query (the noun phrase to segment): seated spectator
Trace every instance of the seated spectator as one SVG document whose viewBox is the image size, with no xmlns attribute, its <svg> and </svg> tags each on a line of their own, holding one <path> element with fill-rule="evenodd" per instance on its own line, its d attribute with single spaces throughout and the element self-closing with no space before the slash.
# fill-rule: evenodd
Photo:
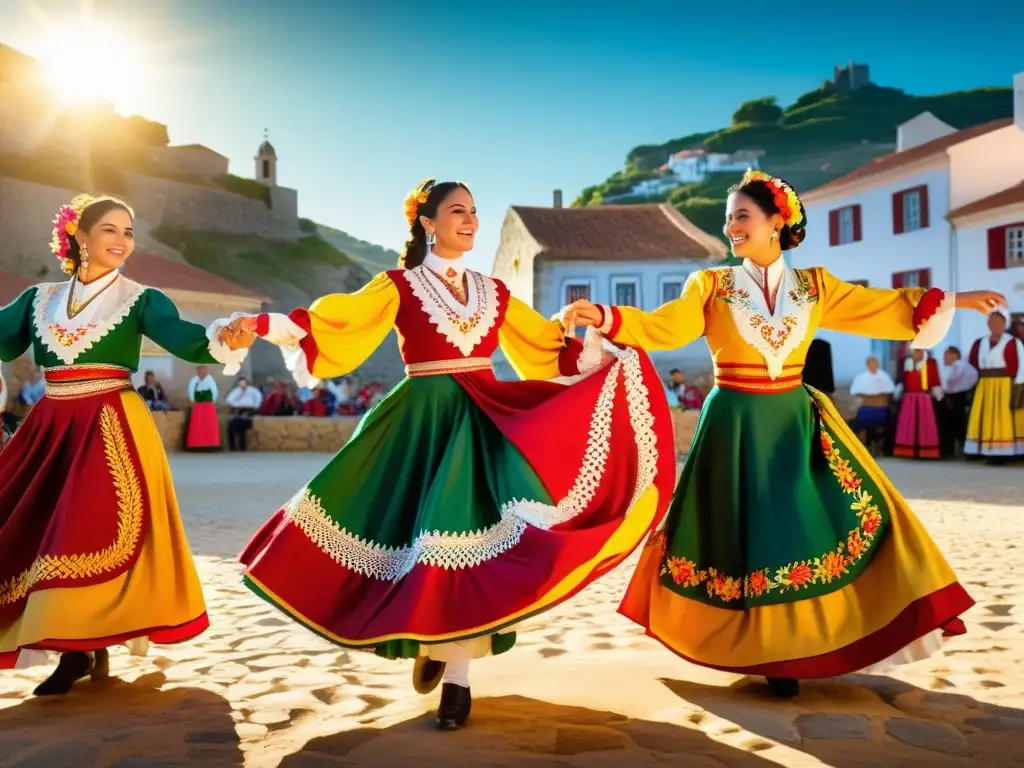
<svg viewBox="0 0 1024 768">
<path fill-rule="evenodd" d="M 145 380 L 143 386 L 139 387 L 138 392 L 152 412 L 174 410 L 163 389 L 161 384 L 156 379 L 154 372 L 150 371 L 146 371 L 144 375 Z"/>
<path fill-rule="evenodd" d="M 270 392 L 265 396 L 259 415 L 268 416 L 291 416 L 296 414 L 298 410 L 298 399 L 290 393 L 283 381 L 277 381 L 272 384 Z"/>
<path fill-rule="evenodd" d="M 322 381 L 313 393 L 313 397 L 302 404 L 302 414 L 308 416 L 325 417 L 334 414 L 336 407 L 336 398 L 329 388 Z"/>
<path fill-rule="evenodd" d="M 670 398 L 670 405 L 677 405 L 683 410 L 701 410 L 705 398 L 698 387 L 686 384 L 684 373 L 678 369 L 671 369 L 670 374 L 669 390 L 675 398 L 675 402 Z"/>
<path fill-rule="evenodd" d="M 245 451 L 247 447 L 247 434 L 253 424 L 253 418 L 260 408 L 263 398 L 259 390 L 250 386 L 247 380 L 243 377 L 238 379 L 236 385 L 228 394 L 225 401 L 229 407 L 231 416 L 228 426 L 229 451 Z"/>
</svg>

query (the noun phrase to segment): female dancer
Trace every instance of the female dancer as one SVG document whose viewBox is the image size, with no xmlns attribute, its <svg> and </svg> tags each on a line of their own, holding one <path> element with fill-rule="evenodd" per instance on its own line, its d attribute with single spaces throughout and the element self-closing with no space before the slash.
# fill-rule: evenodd
<svg viewBox="0 0 1024 768">
<path fill-rule="evenodd" d="M 593 333 L 587 346 L 565 339 L 565 330 L 512 297 L 504 283 L 465 268 L 462 256 L 472 248 L 478 224 L 473 198 L 463 183 L 427 180 L 405 200 L 411 233 L 399 269 L 382 273 L 354 295 L 329 295 L 288 315 L 264 315 L 244 321 L 280 346 L 300 386 L 346 374 L 362 363 L 393 327 L 398 331 L 407 377 L 364 417 L 351 441 L 258 532 L 241 556 L 247 586 L 294 619 L 340 646 L 371 649 L 388 658 L 416 658 L 413 683 L 421 693 L 444 681 L 436 722 L 442 730 L 464 726 L 471 708 L 469 659 L 508 650 L 516 639 L 510 627 L 565 600 L 626 558 L 667 509 L 675 474 L 670 416 L 656 371 L 644 354 L 625 349 L 611 364 L 602 364 L 599 338 Z M 495 378 L 490 358 L 499 345 L 521 377 L 537 380 L 591 373 L 570 386 L 549 381 L 501 382 Z"/>
<path fill-rule="evenodd" d="M 706 400 L 685 468 L 663 527 L 649 541 L 619 610 L 677 654 L 703 666 L 739 673 L 765 675 L 776 695 L 796 695 L 799 679 L 837 676 L 873 665 L 902 651 L 899 661 L 910 661 L 935 644 L 933 629 L 960 634 L 965 630 L 958 616 L 974 604 L 926 532 L 827 398 L 800 381 L 808 343 L 819 328 L 933 346 L 947 332 L 954 306 L 988 310 L 1004 300 L 992 292 L 949 294 L 933 289 L 874 290 L 842 282 L 821 268 L 791 269 L 781 255 L 804 238 L 805 213 L 793 189 L 783 180 L 750 170 L 729 195 L 725 231 L 742 265 L 704 270 L 691 276 L 680 297 L 651 312 L 577 302 L 562 314 L 568 322 L 598 327 L 611 341 L 655 350 L 677 348 L 705 336 L 714 361 L 716 386 Z"/>
<path fill-rule="evenodd" d="M 61 651 L 58 669 L 35 690 L 36 695 L 67 693 L 78 678 L 106 676 L 109 646 L 127 642 L 135 655 L 145 654 L 149 642 L 176 643 L 198 636 L 208 625 L 203 596 L 179 516 L 166 456 L 148 409 L 133 389 L 129 376 L 138 366 L 142 336 L 147 336 L 174 355 L 195 363 L 225 363 L 229 372 L 236 370 L 246 350 L 233 352 L 203 327 L 182 320 L 166 295 L 122 277 L 119 270 L 134 248 L 133 213 L 125 203 L 113 198 L 79 195 L 57 214 L 51 247 L 70 281 L 33 286 L 0 312 L 0 360 L 10 361 L 32 347 L 36 361 L 45 368 L 46 392 L 0 455 L 0 668 L 32 665 L 44 656 L 30 651 Z"/>
</svg>

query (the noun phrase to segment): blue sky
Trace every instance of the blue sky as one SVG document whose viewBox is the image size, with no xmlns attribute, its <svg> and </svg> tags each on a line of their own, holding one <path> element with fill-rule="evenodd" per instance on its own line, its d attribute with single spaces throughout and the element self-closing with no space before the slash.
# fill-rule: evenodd
<svg viewBox="0 0 1024 768">
<path fill-rule="evenodd" d="M 621 166 L 629 148 L 725 125 L 743 100 L 775 94 L 784 105 L 831 76 L 832 66 L 852 59 L 870 64 L 873 81 L 921 94 L 1010 83 L 1024 63 L 1012 35 L 999 44 L 1000 30 L 1019 29 L 1024 21 L 1024 5 L 1017 0 L 975 0 L 966 14 L 962 4 L 863 0 L 857 4 L 664 2 L 595 3 L 570 0 L 499 2 L 359 0 L 277 2 L 269 0 L 91 0 L 94 23 L 114 30 L 124 45 L 140 49 L 148 72 L 143 84 L 120 90 L 118 73 L 107 73 L 119 109 L 168 123 L 172 143 L 203 143 L 230 157 L 234 174 L 252 176 L 254 153 L 266 126 L 279 155 L 279 183 L 299 189 L 300 214 L 395 249 L 407 236 L 400 206 L 407 191 L 426 175 L 469 181 L 480 209 L 481 231 L 472 260 L 475 267 L 489 270 L 508 205 L 550 205 L 554 188 L 563 188 L 566 201 Z M 32 53 L 52 28 L 73 25 L 85 0 L 7 0 L 0 5 L 0 41 Z"/>
</svg>

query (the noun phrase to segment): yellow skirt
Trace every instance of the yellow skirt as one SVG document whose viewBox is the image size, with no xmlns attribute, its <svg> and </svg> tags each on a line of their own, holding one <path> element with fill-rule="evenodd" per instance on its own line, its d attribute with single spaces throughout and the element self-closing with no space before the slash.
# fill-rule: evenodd
<svg viewBox="0 0 1024 768">
<path fill-rule="evenodd" d="M 89 586 L 46 589 L 31 593 L 20 616 L 8 626 L 0 627 L 0 655 L 28 648 L 47 650 L 87 650 L 123 642 L 132 643 L 133 653 L 144 653 L 149 639 L 159 643 L 180 642 L 200 634 L 208 625 L 204 597 L 180 517 L 167 458 L 152 416 L 141 398 L 133 391 L 121 394 L 125 414 L 138 453 L 148 495 L 150 514 L 149 526 L 136 563 L 122 575 L 105 582 Z"/>
<path fill-rule="evenodd" d="M 995 457 L 1006 457 L 1024 454 L 1024 411 L 1011 411 L 1012 382 L 1009 377 L 982 377 L 977 385 L 969 418 L 964 450 L 965 454 Z"/>
</svg>

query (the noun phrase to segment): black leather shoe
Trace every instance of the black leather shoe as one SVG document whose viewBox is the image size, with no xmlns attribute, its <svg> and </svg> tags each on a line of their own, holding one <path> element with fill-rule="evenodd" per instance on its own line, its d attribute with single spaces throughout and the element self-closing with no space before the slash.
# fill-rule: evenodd
<svg viewBox="0 0 1024 768">
<path fill-rule="evenodd" d="M 441 701 L 437 713 L 437 725 L 440 730 L 456 730 L 462 728 L 467 721 L 470 714 L 472 701 L 470 689 L 451 683 L 443 683 L 442 688 Z"/>
<path fill-rule="evenodd" d="M 421 694 L 427 694 L 433 691 L 441 682 L 446 664 L 423 656 L 418 656 L 415 660 L 412 677 L 414 690 Z"/>
<path fill-rule="evenodd" d="M 61 654 L 59 664 L 52 674 L 34 690 L 34 695 L 41 696 L 64 694 L 68 693 L 76 681 L 86 676 L 91 672 L 94 662 L 92 656 L 86 652 L 76 651 Z"/>
<path fill-rule="evenodd" d="M 788 678 L 766 678 L 769 689 L 777 698 L 791 698 L 796 697 L 799 693 L 799 683 L 797 680 Z"/>
</svg>

